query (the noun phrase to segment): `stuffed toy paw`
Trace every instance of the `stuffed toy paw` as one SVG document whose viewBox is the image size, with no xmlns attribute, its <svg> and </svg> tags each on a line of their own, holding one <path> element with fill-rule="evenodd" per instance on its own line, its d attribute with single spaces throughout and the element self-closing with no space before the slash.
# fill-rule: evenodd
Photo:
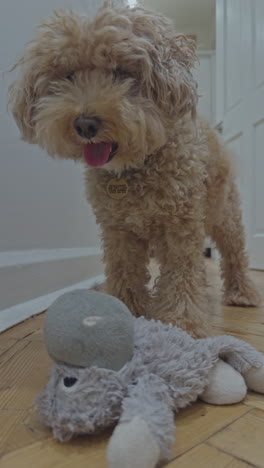
<svg viewBox="0 0 264 468">
<path fill-rule="evenodd" d="M 38 397 L 37 406 L 45 424 L 52 429 L 54 437 L 60 441 L 67 441 L 81 434 L 95 434 L 109 427 L 115 427 L 107 452 L 108 468 L 154 468 L 158 463 L 168 461 L 175 438 L 174 413 L 200 398 L 208 403 L 221 405 L 236 403 L 244 399 L 248 388 L 264 394 L 264 356 L 248 344 L 229 335 L 196 340 L 179 328 L 156 321 L 133 317 L 125 305 L 116 298 L 95 291 L 78 290 L 60 296 L 45 314 L 44 337 L 47 350 L 54 361 L 47 386 Z"/>
</svg>

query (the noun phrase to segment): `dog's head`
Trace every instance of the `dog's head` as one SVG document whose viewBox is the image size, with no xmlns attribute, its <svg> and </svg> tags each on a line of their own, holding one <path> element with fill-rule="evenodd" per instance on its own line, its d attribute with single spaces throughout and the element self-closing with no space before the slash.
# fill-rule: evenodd
<svg viewBox="0 0 264 468">
<path fill-rule="evenodd" d="M 193 42 L 184 36 L 176 33 L 171 23 L 161 15 L 138 8 L 119 8 L 105 4 L 98 12 L 94 19 L 64 11 L 57 12 L 39 26 L 35 36 L 16 65 L 20 68 L 19 78 L 10 86 L 10 105 L 24 140 L 41 145 L 53 156 L 57 155 L 63 158 L 84 159 L 90 166 L 103 166 L 107 169 L 119 171 L 125 168 L 141 166 L 147 155 L 155 152 L 164 145 L 172 133 L 175 122 L 189 112 L 195 112 L 197 99 L 196 84 L 190 71 L 196 58 Z"/>
</svg>

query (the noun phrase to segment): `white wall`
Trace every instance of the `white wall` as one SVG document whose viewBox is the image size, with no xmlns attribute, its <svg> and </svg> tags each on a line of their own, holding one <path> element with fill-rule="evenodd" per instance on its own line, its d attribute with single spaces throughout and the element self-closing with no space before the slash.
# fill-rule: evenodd
<svg viewBox="0 0 264 468">
<path fill-rule="evenodd" d="M 83 12 L 94 11 L 101 0 L 7 0 L 0 3 L 1 26 L 0 31 L 0 84 L 1 88 L 0 105 L 0 211 L 1 218 L 0 239 L 0 311 L 8 304 L 10 308 L 19 303 L 25 297 L 29 300 L 39 295 L 40 291 L 34 278 L 38 277 L 41 281 L 41 294 L 60 288 L 95 275 L 104 269 L 99 265 L 99 235 L 91 209 L 85 199 L 82 167 L 70 161 L 54 161 L 37 147 L 20 141 L 19 132 L 12 118 L 6 111 L 8 86 L 16 74 L 7 72 L 19 56 L 26 42 L 31 39 L 35 26 L 55 8 L 70 7 Z M 20 268 L 16 265 L 8 265 L 6 252 L 22 251 L 23 263 L 29 265 L 40 259 L 33 269 Z M 79 268 L 77 259 L 67 260 L 67 267 L 54 259 L 74 257 L 75 253 L 78 258 L 82 255 L 82 248 L 87 264 L 86 270 L 80 260 Z M 21 296 L 18 292 L 22 283 L 26 289 Z M 53 253 L 54 261 L 46 262 L 46 257 L 50 259 Z M 41 249 L 40 255 L 32 249 Z M 76 275 L 68 273 L 71 268 Z M 10 294 L 11 284 L 14 292 Z"/>
<path fill-rule="evenodd" d="M 215 48 L 215 0 L 138 0 L 138 2 L 149 8 L 153 9 L 162 13 L 173 20 L 177 31 L 187 34 L 195 34 L 197 37 L 198 48 L 202 50 L 210 50 Z"/>
<path fill-rule="evenodd" d="M 196 67 L 194 71 L 194 75 L 197 81 L 198 85 L 198 92 L 199 96 L 198 107 L 198 113 L 202 116 L 206 118 L 213 125 L 215 121 L 215 59 L 215 51 L 198 51 L 198 58 L 199 62 Z"/>
<path fill-rule="evenodd" d="M 264 187 L 263 183 L 264 163 L 263 151 L 264 143 L 264 7 L 264 0 L 217 0 L 216 94 L 216 113 L 217 121 L 221 123 L 223 139 L 234 154 L 238 185 L 241 197 L 243 218 L 245 226 L 250 264 L 252 268 L 264 270 Z"/>
<path fill-rule="evenodd" d="M 93 216 L 85 200 L 84 189 L 82 178 L 82 168 L 71 162 L 60 162 L 51 160 L 45 153 L 36 146 L 29 145 L 20 141 L 18 129 L 12 119 L 5 110 L 8 84 L 14 78 L 14 74 L 6 72 L 18 57 L 24 45 L 31 37 L 36 24 L 56 7 L 73 6 L 83 10 L 87 1 L 61 0 L 22 0 L 9 0 L 0 5 L 1 26 L 0 31 L 0 68 L 4 73 L 1 78 L 0 157 L 0 208 L 1 218 L 0 251 L 11 250 L 23 250 L 27 249 L 98 246 L 98 235 Z"/>
<path fill-rule="evenodd" d="M 188 35 L 195 35 L 197 39 L 197 49 L 202 51 L 215 49 L 215 23 L 216 22 L 212 21 L 205 26 L 201 25 L 188 25 L 180 24 L 176 23 L 177 31 L 181 32 Z"/>
</svg>

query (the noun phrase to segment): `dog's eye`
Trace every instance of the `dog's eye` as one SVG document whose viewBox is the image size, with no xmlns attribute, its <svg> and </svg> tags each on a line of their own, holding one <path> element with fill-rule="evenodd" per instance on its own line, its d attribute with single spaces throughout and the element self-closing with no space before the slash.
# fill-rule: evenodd
<svg viewBox="0 0 264 468">
<path fill-rule="evenodd" d="M 117 67 L 114 71 L 113 69 L 113 74 L 115 79 L 123 80 L 132 77 L 131 73 L 130 73 L 126 71 L 120 67 Z"/>
</svg>

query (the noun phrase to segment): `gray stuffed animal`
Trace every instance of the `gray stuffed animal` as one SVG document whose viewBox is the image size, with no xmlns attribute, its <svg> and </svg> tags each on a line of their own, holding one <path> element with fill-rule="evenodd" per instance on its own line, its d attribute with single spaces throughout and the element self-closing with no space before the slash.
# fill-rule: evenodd
<svg viewBox="0 0 264 468">
<path fill-rule="evenodd" d="M 264 394 L 264 356 L 247 343 L 229 336 L 221 336 L 196 340 L 179 328 L 143 318 L 134 318 L 124 304 L 114 297 L 92 291 L 77 290 L 62 296 L 51 306 L 46 315 L 44 334 L 47 351 L 56 362 L 51 371 L 47 386 L 37 399 L 38 408 L 44 422 L 51 427 L 55 438 L 64 442 L 79 434 L 94 434 L 117 424 L 108 447 L 107 455 L 109 468 L 154 468 L 158 462 L 168 460 L 175 433 L 174 413 L 199 398 L 211 404 L 232 404 L 240 401 L 246 396 L 247 388 Z"/>
</svg>

